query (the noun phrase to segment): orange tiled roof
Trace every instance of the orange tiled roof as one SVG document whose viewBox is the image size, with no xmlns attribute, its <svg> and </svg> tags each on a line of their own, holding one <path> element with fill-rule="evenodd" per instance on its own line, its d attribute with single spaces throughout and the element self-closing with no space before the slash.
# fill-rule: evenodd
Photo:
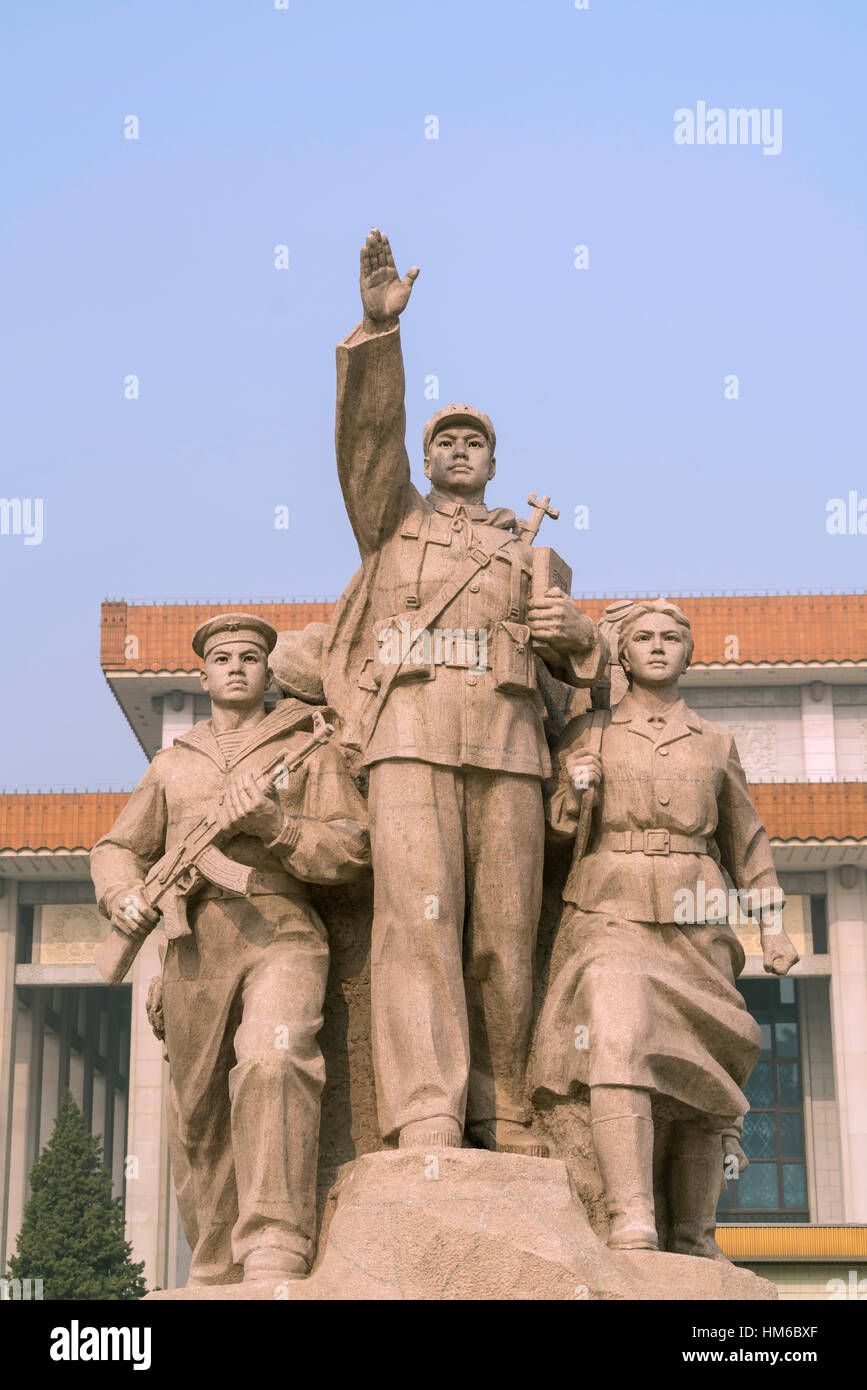
<svg viewBox="0 0 867 1390">
<path fill-rule="evenodd" d="M 842 1260 L 863 1261 L 867 1256 L 867 1226 L 775 1225 L 769 1226 L 754 1226 L 720 1225 L 716 1231 L 716 1241 L 731 1259 L 800 1260 Z"/>
<path fill-rule="evenodd" d="M 772 838 L 783 840 L 817 839 L 822 840 L 867 839 L 867 782 L 814 783 L 756 783 L 750 785 L 750 794 Z"/>
<path fill-rule="evenodd" d="M 691 620 L 696 636 L 695 663 L 726 662 L 730 664 L 867 661 L 867 594 L 836 595 L 702 596 L 679 600 Z M 191 633 L 207 618 L 235 607 L 258 613 L 279 630 L 299 629 L 312 621 L 328 621 L 335 606 L 331 603 L 129 605 L 115 601 L 102 603 L 101 660 L 105 671 L 184 671 L 198 669 L 190 647 Z M 595 619 L 602 615 L 607 599 L 581 599 L 583 610 Z M 738 640 L 736 656 L 731 638 Z"/>
<path fill-rule="evenodd" d="M 106 832 L 127 801 L 129 793 L 72 793 L 0 794 L 0 850 L 57 850 L 88 849 Z M 750 792 L 772 838 L 783 840 L 812 839 L 826 840 L 867 839 L 867 782 L 753 784 Z"/>
<path fill-rule="evenodd" d="M 104 670 L 153 671 L 195 671 L 201 667 L 190 646 L 192 634 L 199 625 L 219 613 L 238 610 L 256 613 L 280 631 L 300 629 L 310 622 L 329 620 L 335 604 L 326 602 L 270 604 L 237 603 L 229 604 L 129 605 L 121 601 L 107 601 L 102 604 L 101 629 L 101 662 Z"/>
<path fill-rule="evenodd" d="M 867 661 L 867 594 L 813 595 L 764 595 L 673 597 L 689 618 L 696 639 L 694 662 L 728 664 Z M 602 615 L 607 599 L 581 601 L 582 608 L 595 620 Z M 738 639 L 736 656 L 731 638 Z"/>
<path fill-rule="evenodd" d="M 0 850 L 90 850 L 98 838 L 107 831 L 128 800 L 129 792 L 106 793 L 73 792 L 69 793 L 42 793 L 0 794 Z"/>
</svg>

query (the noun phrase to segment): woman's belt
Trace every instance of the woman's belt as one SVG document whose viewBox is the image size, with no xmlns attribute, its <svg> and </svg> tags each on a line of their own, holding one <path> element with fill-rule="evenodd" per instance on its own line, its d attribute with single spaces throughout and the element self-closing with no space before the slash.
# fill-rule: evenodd
<svg viewBox="0 0 867 1390">
<path fill-rule="evenodd" d="M 649 829 L 642 831 L 604 832 L 594 850 L 608 850 L 619 852 L 643 853 L 649 855 L 667 855 L 671 853 L 691 853 L 705 855 L 710 853 L 709 842 L 705 837 L 689 836 L 674 833 L 664 829 Z"/>
</svg>

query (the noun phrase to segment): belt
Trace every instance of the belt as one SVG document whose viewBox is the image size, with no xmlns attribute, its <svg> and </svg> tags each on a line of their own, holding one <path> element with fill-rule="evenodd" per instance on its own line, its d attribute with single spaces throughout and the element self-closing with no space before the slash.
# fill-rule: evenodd
<svg viewBox="0 0 867 1390">
<path fill-rule="evenodd" d="M 490 668 L 486 665 L 480 665 L 476 652 L 462 657 L 457 655 L 433 657 L 431 664 L 435 666 L 444 666 L 450 668 L 471 670 L 484 675 Z"/>
<path fill-rule="evenodd" d="M 489 669 L 487 665 L 480 662 L 480 656 L 487 656 L 487 640 L 483 643 L 475 636 L 469 639 L 445 641 L 434 639 L 431 645 L 431 665 L 436 666 L 443 666 L 462 669 L 469 669 L 484 673 Z"/>
<path fill-rule="evenodd" d="M 254 869 L 250 877 L 246 896 L 266 894 L 283 894 L 295 887 L 297 881 L 288 873 L 281 871 L 262 871 Z M 195 895 L 195 901 L 202 901 L 208 899 L 238 898 L 239 895 L 217 885 L 207 882 Z"/>
<path fill-rule="evenodd" d="M 709 853 L 709 843 L 706 838 L 672 833 L 665 829 L 653 829 L 642 831 L 607 832 L 603 834 L 596 849 L 620 852 L 644 853 L 650 855 L 667 855 L 671 853 L 692 853 L 704 855 Z"/>
</svg>

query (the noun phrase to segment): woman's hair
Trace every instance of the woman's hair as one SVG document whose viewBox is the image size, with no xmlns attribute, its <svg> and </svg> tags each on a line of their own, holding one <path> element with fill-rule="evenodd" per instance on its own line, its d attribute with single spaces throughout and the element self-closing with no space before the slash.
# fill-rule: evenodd
<svg viewBox="0 0 867 1390">
<path fill-rule="evenodd" d="M 618 660 L 622 661 L 626 642 L 631 632 L 641 618 L 650 614 L 661 613 L 671 618 L 682 631 L 686 649 L 685 669 L 690 665 L 694 649 L 694 641 L 689 621 L 680 607 L 669 600 L 660 598 L 655 600 L 643 600 L 635 602 L 628 610 L 620 621 L 618 639 Z"/>
</svg>

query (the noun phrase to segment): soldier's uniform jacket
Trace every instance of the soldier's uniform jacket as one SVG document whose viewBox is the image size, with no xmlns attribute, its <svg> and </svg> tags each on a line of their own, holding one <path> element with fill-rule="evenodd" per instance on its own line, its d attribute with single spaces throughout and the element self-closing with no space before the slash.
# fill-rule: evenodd
<svg viewBox="0 0 867 1390">
<path fill-rule="evenodd" d="M 714 890 L 729 891 L 721 869 L 725 868 L 737 890 L 778 892 L 777 905 L 783 902 L 767 834 L 752 801 L 731 733 L 699 716 L 681 700 L 669 710 L 662 731 L 655 729 L 630 692 L 605 717 L 601 745 L 603 780 L 597 792 L 586 856 L 574 862 L 562 896 L 582 910 L 641 922 L 677 923 L 678 890 L 689 889 L 698 905 Z M 593 715 L 583 715 L 569 722 L 557 746 L 558 777 L 549 784 L 548 819 L 555 838 L 574 836 L 583 793 L 572 788 L 566 766 L 567 754 L 596 751 L 592 741 Z"/>
<path fill-rule="evenodd" d="M 287 698 L 249 732 L 227 763 L 208 719 L 200 723 L 157 754 L 110 831 L 92 848 L 91 870 L 100 909 L 109 916 L 113 895 L 145 877 L 156 860 L 179 844 L 188 830 L 217 802 L 232 775 L 241 770 L 258 772 L 273 761 L 284 745 L 291 755 L 310 736 L 311 706 Z M 239 834 L 221 846 L 223 854 L 258 871 L 249 885 L 251 894 L 280 894 L 283 918 L 295 907 L 301 920 L 308 921 L 312 910 L 305 882 L 328 884 L 354 879 L 369 866 L 366 808 L 336 748 L 328 744 L 316 750 L 276 791 L 285 819 L 282 831 L 269 845 L 255 835 Z M 193 900 L 194 905 L 212 893 L 207 886 Z"/>
<path fill-rule="evenodd" d="M 450 766 L 465 765 L 544 778 L 551 773 L 543 727 L 544 712 L 526 618 L 531 578 L 531 549 L 513 533 L 515 515 L 508 510 L 461 504 L 433 493 L 423 498 L 412 484 L 405 446 L 404 378 L 398 329 L 367 339 L 358 329 L 338 348 L 337 455 L 341 486 L 364 566 L 351 600 L 362 617 L 348 641 L 355 644 L 351 657 L 344 648 L 339 665 L 358 673 L 358 704 L 365 763 L 405 757 Z M 486 633 L 487 670 L 479 671 L 479 648 L 457 642 L 449 655 L 448 640 L 415 650 L 431 660 L 406 661 L 389 692 L 370 738 L 370 713 L 376 703 L 376 692 L 399 642 L 418 631 L 413 619 L 453 579 L 472 549 L 491 558 L 432 623 L 444 633 Z M 588 686 L 599 677 L 605 658 L 605 647 L 595 630 L 591 650 L 568 656 L 555 674 L 573 686 Z"/>
</svg>

